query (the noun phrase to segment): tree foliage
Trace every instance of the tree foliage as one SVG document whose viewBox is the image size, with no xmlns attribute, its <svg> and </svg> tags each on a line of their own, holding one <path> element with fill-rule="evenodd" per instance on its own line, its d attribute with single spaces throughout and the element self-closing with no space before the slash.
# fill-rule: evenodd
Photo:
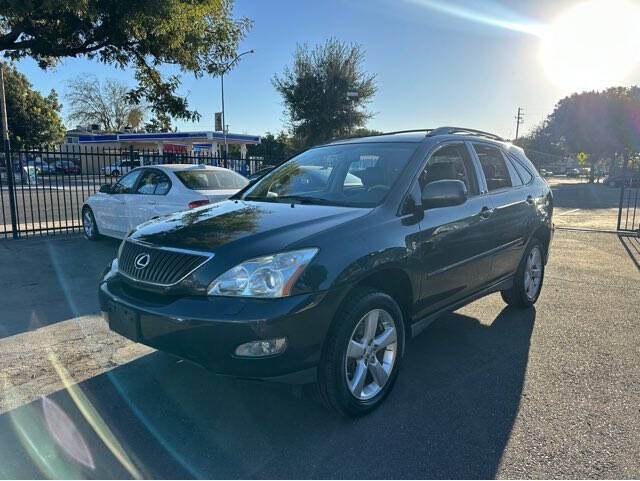
<svg viewBox="0 0 640 481">
<path fill-rule="evenodd" d="M 566 154 L 574 157 L 581 152 L 587 153 L 592 170 L 601 159 L 640 151 L 640 87 L 614 87 L 603 91 L 576 93 L 562 99 L 556 105 L 553 112 L 548 116 L 544 123 L 525 138 L 518 141 L 520 146 L 552 154 Z"/>
<path fill-rule="evenodd" d="M 107 131 L 122 131 L 129 123 L 131 112 L 144 113 L 141 108 L 131 103 L 128 96 L 129 89 L 126 84 L 112 79 L 107 79 L 101 82 L 96 76 L 83 75 L 68 81 L 65 96 L 69 109 L 68 119 L 85 126 L 95 124 Z M 139 118 L 138 125 L 143 121 Z"/>
<path fill-rule="evenodd" d="M 7 107 L 7 114 L 11 145 L 18 148 L 23 148 L 51 144 L 58 142 L 63 138 L 65 131 L 60 114 L 61 107 L 57 94 L 54 89 L 46 96 L 33 89 L 27 77 L 21 73 L 13 65 L 4 65 L 5 94 Z"/>
<path fill-rule="evenodd" d="M 291 139 L 286 133 L 281 131 L 277 136 L 269 132 L 262 136 L 260 144 L 252 145 L 247 146 L 247 152 L 249 157 L 261 157 L 268 161 L 282 161 L 293 155 L 296 151 L 294 147 Z"/>
<path fill-rule="evenodd" d="M 54 67 L 61 58 L 82 56 L 121 68 L 133 67 L 138 85 L 128 93 L 134 103 L 146 102 L 154 113 L 161 113 L 187 120 L 199 120 L 201 115 L 190 109 L 186 98 L 178 95 L 180 76 L 174 74 L 165 79 L 158 70 L 161 65 L 172 65 L 182 72 L 189 72 L 199 77 L 205 74 L 217 75 L 223 71 L 227 63 L 235 57 L 239 42 L 250 28 L 251 22 L 248 18 L 232 19 L 233 0 L 66 0 L 62 1 L 42 0 L 0 0 L 0 50 L 10 59 L 34 58 L 43 69 Z"/>
<path fill-rule="evenodd" d="M 359 44 L 346 44 L 335 39 L 330 39 L 311 50 L 306 44 L 297 46 L 292 67 L 286 67 L 281 75 L 275 75 L 272 81 L 275 88 L 282 95 L 285 113 L 294 135 L 303 146 L 310 146 L 333 138 L 347 135 L 356 127 L 361 127 L 374 115 L 365 109 L 376 92 L 375 75 L 365 72 L 362 67 L 365 53 Z M 347 97 L 348 92 L 356 92 L 358 97 Z"/>
</svg>

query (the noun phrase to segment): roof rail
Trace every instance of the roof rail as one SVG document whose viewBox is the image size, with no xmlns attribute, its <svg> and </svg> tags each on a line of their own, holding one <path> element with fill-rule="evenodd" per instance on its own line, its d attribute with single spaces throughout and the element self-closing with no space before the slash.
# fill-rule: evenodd
<svg viewBox="0 0 640 481">
<path fill-rule="evenodd" d="M 432 136 L 453 134 L 460 133 L 471 135 L 480 136 L 489 138 L 493 140 L 502 141 L 506 141 L 501 137 L 491 133 L 479 130 L 467 128 L 457 127 L 451 127 L 447 126 L 445 127 L 440 127 L 432 130 L 428 132 L 426 136 Z"/>
<path fill-rule="evenodd" d="M 392 135 L 406 133 L 426 132 L 429 133 L 433 131 L 433 129 L 410 129 L 408 130 L 402 130 L 398 131 L 384 132 L 380 134 L 376 134 L 379 135 Z"/>
<path fill-rule="evenodd" d="M 428 133 L 434 129 L 411 129 L 409 130 L 404 130 L 388 132 L 382 132 L 373 134 L 355 135 L 340 137 L 333 138 L 330 142 L 346 140 L 361 138 L 370 137 L 407 133 L 424 132 Z"/>
</svg>

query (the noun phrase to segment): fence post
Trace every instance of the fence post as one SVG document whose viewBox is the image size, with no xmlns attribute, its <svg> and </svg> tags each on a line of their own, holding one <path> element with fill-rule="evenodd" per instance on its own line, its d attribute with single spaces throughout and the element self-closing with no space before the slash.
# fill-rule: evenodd
<svg viewBox="0 0 640 481">
<path fill-rule="evenodd" d="M 625 187 L 626 187 L 626 176 L 628 164 L 629 156 L 625 150 L 624 155 L 622 179 L 622 184 L 620 192 L 619 207 L 617 223 L 617 230 L 620 231 L 621 225 L 621 216 L 623 207 Z"/>
<path fill-rule="evenodd" d="M 12 233 L 13 239 L 18 239 L 17 217 L 16 213 L 15 192 L 15 188 L 13 170 L 13 166 L 11 158 L 11 152 L 9 148 L 8 141 L 5 144 L 5 162 L 7 173 L 7 183 L 9 198 L 9 203 L 12 228 Z"/>
</svg>

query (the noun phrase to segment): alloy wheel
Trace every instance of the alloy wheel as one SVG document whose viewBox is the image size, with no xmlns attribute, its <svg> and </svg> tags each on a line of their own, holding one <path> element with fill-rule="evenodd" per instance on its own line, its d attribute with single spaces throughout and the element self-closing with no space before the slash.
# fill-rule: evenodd
<svg viewBox="0 0 640 481">
<path fill-rule="evenodd" d="M 83 214 L 83 226 L 85 234 L 88 238 L 91 238 L 93 234 L 93 220 L 90 212 L 87 208 Z"/>
<path fill-rule="evenodd" d="M 540 288 L 542 277 L 542 255 L 538 246 L 534 246 L 531 250 L 527 259 L 524 275 L 524 282 L 525 294 L 529 300 L 533 301 L 536 297 Z"/>
<path fill-rule="evenodd" d="M 353 331 L 347 347 L 344 366 L 348 389 L 357 400 L 367 400 L 372 398 L 380 392 L 388 381 L 395 364 L 398 348 L 396 323 L 390 313 L 383 309 L 373 309 L 365 314 L 360 320 Z"/>
</svg>

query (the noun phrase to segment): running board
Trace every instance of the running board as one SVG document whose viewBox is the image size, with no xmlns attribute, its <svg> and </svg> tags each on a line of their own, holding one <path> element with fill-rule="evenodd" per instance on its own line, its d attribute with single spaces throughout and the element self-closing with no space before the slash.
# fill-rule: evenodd
<svg viewBox="0 0 640 481">
<path fill-rule="evenodd" d="M 415 337 L 419 334 L 434 321 L 446 314 L 454 311 L 474 301 L 491 293 L 500 291 L 511 288 L 513 284 L 513 277 L 509 277 L 497 282 L 451 305 L 445 307 L 417 321 L 411 325 L 411 336 Z"/>
</svg>

